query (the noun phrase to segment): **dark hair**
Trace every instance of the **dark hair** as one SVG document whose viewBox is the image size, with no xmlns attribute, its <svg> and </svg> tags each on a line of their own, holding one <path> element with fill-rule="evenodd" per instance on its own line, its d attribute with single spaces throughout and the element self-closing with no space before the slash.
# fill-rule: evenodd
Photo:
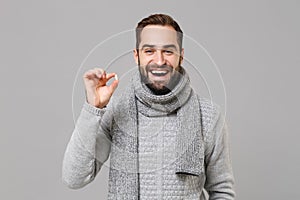
<svg viewBox="0 0 300 200">
<path fill-rule="evenodd" d="M 181 52 L 182 47 L 183 33 L 180 27 L 176 21 L 170 16 L 165 14 L 153 14 L 143 19 L 137 24 L 136 31 L 136 49 L 138 50 L 139 45 L 141 41 L 140 35 L 144 27 L 145 27 L 148 25 L 155 25 L 170 26 L 174 28 L 177 33 L 177 39 L 179 46 Z"/>
</svg>

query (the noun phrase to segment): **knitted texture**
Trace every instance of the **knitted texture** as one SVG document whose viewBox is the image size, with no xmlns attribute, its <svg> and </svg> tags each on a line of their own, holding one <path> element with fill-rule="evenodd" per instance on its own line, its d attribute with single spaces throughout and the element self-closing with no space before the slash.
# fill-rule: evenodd
<svg viewBox="0 0 300 200">
<path fill-rule="evenodd" d="M 115 124 L 112 129 L 113 137 L 112 135 L 113 142 L 111 158 L 111 168 L 113 168 L 110 175 L 112 180 L 110 184 L 111 191 L 119 191 L 125 199 L 129 197 L 136 199 L 139 194 L 139 175 L 140 171 L 139 167 L 139 149 L 140 145 L 138 139 L 141 131 L 138 130 L 139 126 L 137 111 L 141 109 L 145 111 L 156 112 L 160 114 L 168 115 L 175 112 L 178 113 L 177 123 L 173 124 L 176 128 L 175 152 L 174 169 L 174 173 L 184 173 L 198 176 L 203 173 L 204 157 L 204 148 L 201 131 L 201 120 L 199 103 L 197 97 L 193 92 L 189 84 L 189 78 L 183 70 L 183 75 L 175 88 L 169 94 L 157 96 L 151 93 L 141 81 L 139 72 L 137 70 L 132 78 L 130 87 L 124 93 L 114 112 Z M 141 108 L 136 102 L 136 98 L 146 106 Z M 154 128 L 150 126 L 148 130 L 142 130 L 149 133 Z"/>
<path fill-rule="evenodd" d="M 142 113 L 140 111 L 138 116 L 139 122 L 139 149 L 140 193 L 140 200 L 157 199 L 170 199 L 174 200 L 187 199 L 200 199 L 201 192 L 201 188 L 203 188 L 204 182 L 203 176 L 192 176 L 180 174 L 176 174 L 175 166 L 176 156 L 176 137 L 178 130 L 178 117 L 176 113 L 171 114 L 167 116 L 163 115 L 159 116 L 152 112 L 153 116 L 144 115 L 148 113 Z M 143 104 L 139 103 L 138 108 L 143 107 Z"/>
<path fill-rule="evenodd" d="M 142 84 L 131 87 L 126 91 L 127 95 L 112 99 L 106 109 L 97 109 L 86 102 L 78 119 L 72 136 L 65 153 L 63 165 L 63 181 L 72 188 L 80 188 L 92 181 L 110 154 L 109 194 L 108 199 L 114 200 L 155 199 L 207 199 L 204 194 L 206 189 L 210 199 L 234 199 L 233 178 L 227 140 L 227 132 L 223 125 L 224 121 L 219 112 L 219 107 L 207 100 L 198 98 L 193 92 L 189 85 L 188 79 L 182 79 L 175 90 L 181 88 L 175 96 L 175 100 L 169 96 L 161 97 L 153 97 L 142 94 L 150 92 Z M 130 94 L 135 94 L 133 99 Z"/>
</svg>

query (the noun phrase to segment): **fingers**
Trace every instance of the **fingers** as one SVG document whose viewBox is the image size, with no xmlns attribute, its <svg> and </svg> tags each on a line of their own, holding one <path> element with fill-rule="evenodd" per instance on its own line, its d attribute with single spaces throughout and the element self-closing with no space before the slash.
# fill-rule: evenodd
<svg viewBox="0 0 300 200">
<path fill-rule="evenodd" d="M 107 82 L 108 81 L 112 78 L 114 77 L 115 79 L 111 84 L 109 87 L 112 93 L 113 92 L 114 92 L 118 85 L 119 81 L 116 73 L 110 73 L 106 75 Z"/>
<path fill-rule="evenodd" d="M 101 79 L 102 75 L 103 77 L 103 72 L 98 69 L 93 70 L 95 71 L 95 74 L 98 79 Z"/>
<path fill-rule="evenodd" d="M 106 73 L 103 69 L 99 68 L 94 68 L 93 71 L 94 71 L 96 76 L 98 79 L 105 78 Z"/>
<path fill-rule="evenodd" d="M 118 80 L 117 75 L 116 73 L 110 73 L 106 75 L 106 79 L 109 80 L 113 77 L 115 77 L 116 80 Z"/>
<path fill-rule="evenodd" d="M 98 84 L 102 86 L 106 84 L 110 79 L 114 77 L 117 82 L 116 81 L 113 85 L 113 89 L 114 88 L 116 87 L 118 82 L 118 77 L 116 73 L 108 73 L 107 75 L 106 71 L 100 68 L 95 68 L 90 70 L 89 70 L 84 74 L 83 78 L 86 79 L 93 79 L 99 81 Z"/>
<path fill-rule="evenodd" d="M 89 70 L 86 72 L 85 73 L 83 77 L 84 78 L 95 78 L 95 74 L 94 70 Z"/>
<path fill-rule="evenodd" d="M 114 92 L 118 85 L 119 81 L 117 79 L 113 81 L 109 87 L 112 93 L 113 92 Z"/>
<path fill-rule="evenodd" d="M 97 76 L 99 79 L 103 79 L 105 82 L 105 83 L 109 81 L 111 78 L 115 77 L 116 80 L 118 80 L 117 74 L 115 73 L 108 73 L 107 75 L 106 71 L 105 71 L 101 69 L 102 70 L 100 73 L 100 70 L 97 70 Z"/>
<path fill-rule="evenodd" d="M 101 79 L 105 79 L 106 73 L 103 69 L 99 68 L 93 68 L 95 69 L 91 69 L 86 72 L 83 76 L 84 79 L 96 79 L 100 80 Z"/>
</svg>

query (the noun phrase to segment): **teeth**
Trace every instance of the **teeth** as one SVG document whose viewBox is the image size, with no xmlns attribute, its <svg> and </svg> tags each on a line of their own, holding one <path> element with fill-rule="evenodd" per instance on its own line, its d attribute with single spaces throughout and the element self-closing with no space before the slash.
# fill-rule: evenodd
<svg viewBox="0 0 300 200">
<path fill-rule="evenodd" d="M 161 70 L 151 70 L 151 73 L 155 76 L 165 76 L 168 72 L 169 71 Z"/>
<path fill-rule="evenodd" d="M 152 73 L 159 74 L 164 74 L 168 72 L 166 71 L 159 71 L 153 70 Z"/>
</svg>

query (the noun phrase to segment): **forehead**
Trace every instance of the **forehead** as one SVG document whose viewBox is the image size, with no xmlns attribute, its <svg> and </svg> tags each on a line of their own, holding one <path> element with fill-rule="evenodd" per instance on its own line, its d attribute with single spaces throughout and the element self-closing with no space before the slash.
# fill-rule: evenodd
<svg viewBox="0 0 300 200">
<path fill-rule="evenodd" d="M 177 46 L 178 47 L 177 37 L 177 33 L 174 28 L 170 26 L 153 25 L 149 25 L 145 27 L 144 27 L 142 31 L 140 37 L 141 41 L 140 43 L 140 47 L 146 44 L 160 46 L 173 44 Z"/>
</svg>

